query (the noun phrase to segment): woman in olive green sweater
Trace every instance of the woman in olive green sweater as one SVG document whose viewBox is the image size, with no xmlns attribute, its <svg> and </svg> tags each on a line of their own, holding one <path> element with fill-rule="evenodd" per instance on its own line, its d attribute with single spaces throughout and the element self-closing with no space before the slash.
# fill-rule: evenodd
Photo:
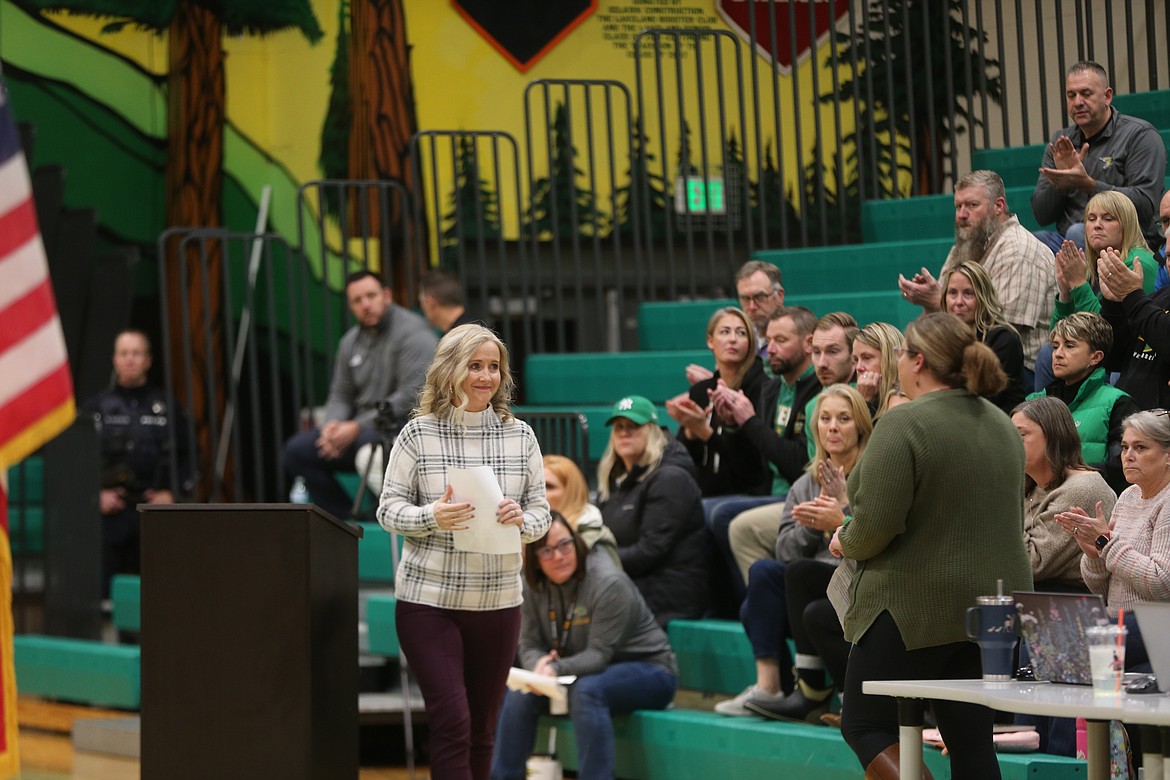
<svg viewBox="0 0 1170 780">
<path fill-rule="evenodd" d="M 1007 416 L 984 398 L 1002 390 L 1007 380 L 993 351 L 975 339 L 973 331 L 952 314 L 935 312 L 910 324 L 898 362 L 901 389 L 913 399 L 886 414 L 847 483 L 853 518 L 837 532 L 830 549 L 858 562 L 844 621 L 845 637 L 853 643 L 844 689 L 843 734 L 871 778 L 898 777 L 898 724 L 895 699 L 862 693 L 863 680 L 973 678 L 981 676 L 979 649 L 965 633 L 965 610 L 976 603 L 976 596 L 996 593 L 997 580 L 1003 579 L 1005 592 L 1032 588 L 1029 560 L 1022 541 L 1024 456 L 1020 437 Z M 935 702 L 934 713 L 952 759 L 952 775 L 956 780 L 1000 777 L 992 739 L 993 712 L 985 707 L 951 702 Z"/>
</svg>

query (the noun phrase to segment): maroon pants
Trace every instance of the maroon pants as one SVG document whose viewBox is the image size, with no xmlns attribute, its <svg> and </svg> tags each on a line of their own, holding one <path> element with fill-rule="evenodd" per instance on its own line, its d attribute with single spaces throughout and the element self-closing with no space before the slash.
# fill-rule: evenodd
<svg viewBox="0 0 1170 780">
<path fill-rule="evenodd" d="M 425 701 L 429 727 L 429 753 L 432 780 L 485 780 L 489 778 L 495 728 L 509 670 L 514 661 L 520 629 L 520 607 L 483 612 L 445 609 L 399 601 L 396 608 L 397 630 L 400 642 Z"/>
</svg>

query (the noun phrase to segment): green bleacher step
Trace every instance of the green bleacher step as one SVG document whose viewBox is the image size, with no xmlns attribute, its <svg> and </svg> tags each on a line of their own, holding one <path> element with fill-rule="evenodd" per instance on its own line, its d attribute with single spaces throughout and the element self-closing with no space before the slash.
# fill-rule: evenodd
<svg viewBox="0 0 1170 780">
<path fill-rule="evenodd" d="M 137 646 L 117 645 L 93 641 L 34 635 L 19 635 L 14 638 L 14 654 L 18 689 L 21 694 L 101 706 L 136 710 L 141 703 L 140 680 L 141 649 Z"/>
<path fill-rule="evenodd" d="M 1144 119 L 1160 130 L 1170 129 L 1170 89 L 1119 95 L 1114 95 L 1112 103 L 1120 113 L 1134 116 Z"/>
<path fill-rule="evenodd" d="M 612 404 L 625 395 L 632 394 L 643 395 L 658 404 L 688 389 L 684 370 L 689 363 L 711 364 L 711 352 L 705 348 L 705 324 L 694 337 L 699 349 L 620 353 L 537 354 L 528 356 L 522 380 L 526 389 L 528 406 L 569 405 Z"/>
<path fill-rule="evenodd" d="M 383 656 L 396 658 L 399 654 L 399 646 L 396 628 L 396 597 L 386 594 L 371 594 L 366 600 L 366 618 L 368 629 L 368 645 L 370 653 Z"/>
<path fill-rule="evenodd" d="M 675 653 L 680 671 L 679 686 L 682 688 L 715 693 L 737 694 L 756 680 L 754 654 L 741 622 L 728 620 L 702 619 L 698 620 L 671 620 L 667 627 L 668 636 Z"/>
<path fill-rule="evenodd" d="M 111 581 L 111 596 L 113 615 L 113 623 L 120 631 L 141 632 L 141 578 L 136 575 L 115 575 Z"/>
<path fill-rule="evenodd" d="M 1047 143 L 1024 146 L 975 150 L 972 154 L 972 170 L 991 169 L 999 174 L 1008 188 L 1028 186 L 1034 188 L 1039 176 L 1039 171 Z M 1156 125 L 1166 147 L 1170 151 L 1170 127 Z M 1025 212 L 1025 206 L 1016 204 L 1012 207 L 1021 212 Z M 1026 211 L 1030 210 L 1030 195 L 1026 205 Z M 1168 162 L 1168 171 L 1163 174 L 1170 173 L 1170 162 Z"/>
<path fill-rule="evenodd" d="M 862 230 L 866 242 L 896 241 L 910 235 L 922 238 L 949 238 L 953 240 L 955 215 L 954 196 L 950 193 L 894 199 L 866 201 L 862 207 Z M 1024 227 L 1033 231 L 1041 228 L 1033 216 L 1030 201 L 1035 182 L 1024 186 L 1008 188 L 1006 195 L 1009 209 L 1015 213 Z"/>
<path fill-rule="evenodd" d="M 401 550 L 401 537 L 390 534 L 376 522 L 359 522 L 358 524 L 363 530 L 363 535 L 358 544 L 358 578 L 360 582 L 367 583 L 392 584 L 394 580 L 394 571 L 391 544 L 396 542 Z"/>
<path fill-rule="evenodd" d="M 843 303 L 830 310 L 848 310 L 843 293 L 853 294 L 871 292 L 883 294 L 896 293 L 898 274 L 914 274 L 923 266 L 934 269 L 941 267 L 953 243 L 953 237 L 866 244 L 780 250 L 761 250 L 752 254 L 754 259 L 773 263 L 781 269 L 786 293 L 786 303 L 791 294 L 793 303 L 799 303 L 801 296 L 821 295 L 842 297 Z"/>
<path fill-rule="evenodd" d="M 734 718 L 703 711 L 669 709 L 664 711 L 643 711 L 615 718 L 616 775 L 627 780 L 702 780 L 731 776 L 739 778 L 801 777 L 813 772 L 818 780 L 856 780 L 863 773 L 857 759 L 837 729 L 822 726 L 765 720 L 760 718 Z M 1003 780 L 1083 780 L 1086 770 L 1085 761 L 1038 753 L 1024 754 L 1003 754 L 998 755 Z M 545 717 L 541 720 L 537 751 L 547 749 L 546 729 L 556 726 L 558 757 L 566 769 L 573 771 L 580 767 L 570 719 Z M 950 760 L 937 749 L 925 748 L 924 760 L 937 780 L 951 779 Z"/>
<path fill-rule="evenodd" d="M 586 417 L 590 433 L 589 440 L 589 460 L 596 464 L 601 458 L 610 438 L 609 429 L 604 425 L 612 413 L 613 405 L 621 396 L 615 396 L 612 402 L 605 404 L 558 404 L 543 406 L 524 405 L 514 407 L 513 412 L 522 421 L 527 412 L 577 413 L 582 414 Z M 657 408 L 659 419 L 658 424 L 666 427 L 673 433 L 677 431 L 677 423 L 667 414 L 664 405 L 658 404 Z M 544 454 L 567 454 L 548 452 Z M 590 475 L 586 474 L 588 480 Z"/>
</svg>

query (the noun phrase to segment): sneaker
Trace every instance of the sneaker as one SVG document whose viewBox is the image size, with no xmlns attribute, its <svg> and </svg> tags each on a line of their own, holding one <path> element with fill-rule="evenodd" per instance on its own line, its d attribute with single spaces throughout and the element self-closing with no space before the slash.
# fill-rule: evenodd
<svg viewBox="0 0 1170 780">
<path fill-rule="evenodd" d="M 750 685 L 734 698 L 719 702 L 714 706 L 714 711 L 720 714 L 736 717 L 752 716 L 756 714 L 747 709 L 745 704 L 749 699 L 753 699 L 766 702 L 779 701 L 785 698 L 784 693 L 770 694 L 754 685 Z"/>
<path fill-rule="evenodd" d="M 786 697 L 776 697 L 766 700 L 750 697 L 744 703 L 744 707 L 751 712 L 772 719 L 818 723 L 821 715 L 828 710 L 831 697 L 827 697 L 822 701 L 815 701 L 805 696 L 798 686 L 794 692 Z"/>
</svg>

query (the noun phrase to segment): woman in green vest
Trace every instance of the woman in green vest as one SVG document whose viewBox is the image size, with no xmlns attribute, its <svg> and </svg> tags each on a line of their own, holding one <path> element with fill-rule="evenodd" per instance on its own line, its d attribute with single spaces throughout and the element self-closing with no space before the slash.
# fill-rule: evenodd
<svg viewBox="0 0 1170 780">
<path fill-rule="evenodd" d="M 1138 406 L 1127 393 L 1108 384 L 1102 363 L 1113 343 L 1112 326 L 1097 313 L 1076 312 L 1058 322 L 1052 331 L 1054 381 L 1041 391 L 1031 394 L 1028 398 L 1052 397 L 1063 401 L 1069 408 L 1081 441 L 1084 460 L 1102 472 L 1113 491 L 1119 493 L 1128 487 L 1121 465 L 1120 455 L 1123 419 L 1138 410 Z"/>
</svg>

